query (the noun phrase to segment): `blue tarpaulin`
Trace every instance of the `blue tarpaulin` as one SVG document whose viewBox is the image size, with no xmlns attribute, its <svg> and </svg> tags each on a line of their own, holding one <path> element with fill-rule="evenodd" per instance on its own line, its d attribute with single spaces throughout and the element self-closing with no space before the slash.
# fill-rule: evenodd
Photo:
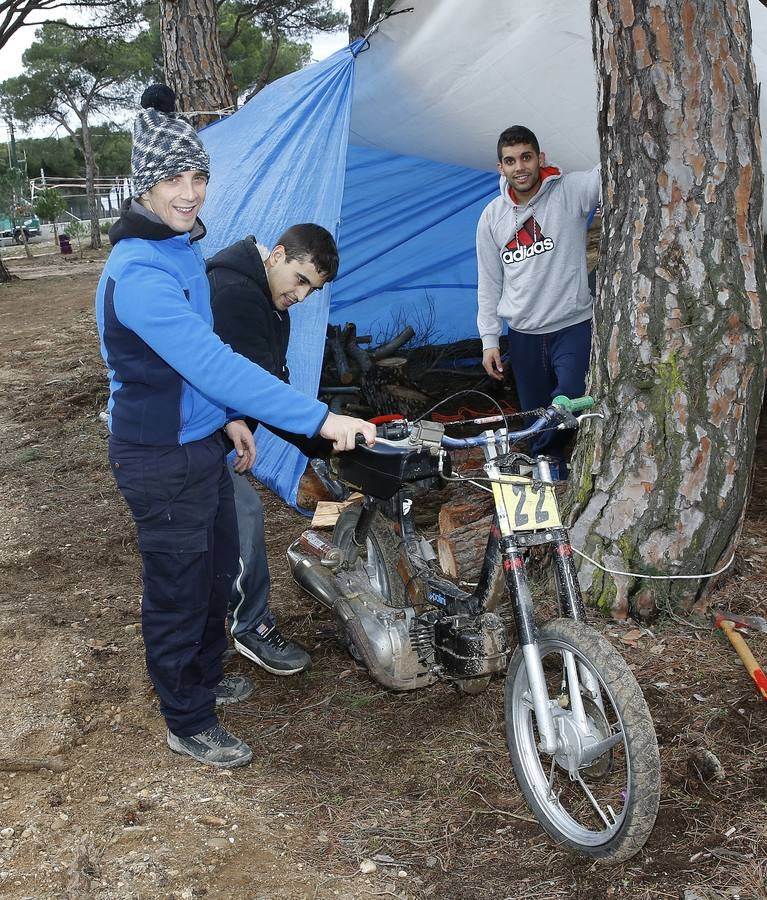
<svg viewBox="0 0 767 900">
<path fill-rule="evenodd" d="M 203 217 L 209 232 L 202 246 L 206 257 L 251 233 L 269 247 L 288 226 L 300 222 L 318 222 L 338 239 L 341 262 L 338 278 L 309 300 L 291 310 L 292 328 L 288 361 L 293 385 L 314 397 L 318 390 L 327 322 L 354 321 L 359 331 L 383 340 L 410 323 L 434 344 L 476 335 L 476 265 L 473 236 L 481 210 L 498 190 L 497 174 L 348 144 L 356 53 L 363 45 L 359 42 L 321 62 L 292 74 L 267 87 L 235 114 L 200 133 L 211 157 L 211 178 Z M 292 504 L 307 460 L 292 447 L 260 429 L 255 476 Z"/>
</svg>

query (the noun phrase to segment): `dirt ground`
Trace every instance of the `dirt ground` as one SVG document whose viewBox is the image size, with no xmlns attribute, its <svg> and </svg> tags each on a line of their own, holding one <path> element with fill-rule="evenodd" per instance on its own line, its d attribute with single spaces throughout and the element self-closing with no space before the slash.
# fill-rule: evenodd
<svg viewBox="0 0 767 900">
<path fill-rule="evenodd" d="M 2 437 L 0 537 L 0 896 L 12 898 L 233 898 L 571 898 L 767 898 L 767 710 L 729 645 L 714 631 L 664 619 L 649 630 L 630 623 L 598 622 L 598 626 L 626 655 L 648 699 L 662 748 L 663 794 L 659 822 L 644 852 L 624 865 L 605 869 L 553 846 L 531 818 L 510 771 L 503 728 L 502 680 L 480 697 L 464 697 L 441 685 L 408 695 L 382 690 L 337 647 L 331 618 L 293 586 L 283 550 L 307 521 L 265 492 L 275 608 L 285 631 L 296 636 L 313 653 L 313 668 L 307 675 L 279 680 L 236 658 L 230 668 L 256 678 L 257 697 L 225 712 L 225 724 L 255 747 L 252 766 L 228 772 L 207 769 L 169 752 L 152 688 L 145 674 L 139 619 L 141 580 L 132 524 L 106 465 L 106 429 L 98 414 L 105 407 L 107 386 L 94 328 L 92 299 L 101 259 L 61 258 L 35 246 L 35 260 L 5 259 L 22 280 L 0 288 L 0 433 Z M 754 496 L 732 574 L 713 599 L 718 606 L 766 615 L 767 456 L 762 440 Z M 689 758 L 699 747 L 712 751 L 722 763 L 722 780 L 702 780 Z M 749 639 L 756 656 L 767 662 L 767 635 Z"/>
</svg>

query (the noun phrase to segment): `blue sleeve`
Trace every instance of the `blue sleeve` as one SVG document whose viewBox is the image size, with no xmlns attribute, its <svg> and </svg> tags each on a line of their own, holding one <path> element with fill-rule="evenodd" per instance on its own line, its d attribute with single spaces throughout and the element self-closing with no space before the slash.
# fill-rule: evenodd
<svg viewBox="0 0 767 900">
<path fill-rule="evenodd" d="M 160 266 L 149 263 L 132 261 L 125 265 L 116 281 L 114 296 L 115 313 L 122 324 L 133 331 L 194 388 L 222 406 L 295 433 L 313 437 L 319 430 L 328 414 L 327 404 L 310 398 L 235 352 L 215 335 L 209 323 L 193 310 L 174 276 Z"/>
</svg>

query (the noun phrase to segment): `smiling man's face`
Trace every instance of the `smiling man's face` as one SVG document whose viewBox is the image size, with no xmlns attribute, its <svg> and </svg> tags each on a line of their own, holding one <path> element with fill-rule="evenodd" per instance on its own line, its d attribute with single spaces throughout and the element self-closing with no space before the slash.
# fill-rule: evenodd
<svg viewBox="0 0 767 900">
<path fill-rule="evenodd" d="M 205 199 L 208 180 L 208 175 L 201 171 L 189 170 L 161 180 L 139 198 L 142 204 L 156 214 L 169 228 L 179 233 L 184 233 L 192 230 Z"/>
<path fill-rule="evenodd" d="M 496 165 L 498 170 L 506 179 L 508 184 L 519 201 L 523 203 L 536 193 L 541 183 L 540 167 L 545 164 L 545 158 L 543 153 L 538 153 L 531 144 L 503 145 L 500 162 Z"/>
<path fill-rule="evenodd" d="M 322 288 L 326 279 L 309 259 L 298 259 L 287 260 L 284 247 L 278 244 L 272 251 L 266 261 L 267 276 L 273 305 L 279 311 L 284 311 L 304 300 L 314 291 Z"/>
</svg>

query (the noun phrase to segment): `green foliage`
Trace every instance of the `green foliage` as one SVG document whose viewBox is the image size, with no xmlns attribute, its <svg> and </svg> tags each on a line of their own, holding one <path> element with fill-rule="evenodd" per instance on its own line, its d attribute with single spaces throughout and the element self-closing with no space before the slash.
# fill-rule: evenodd
<svg viewBox="0 0 767 900">
<path fill-rule="evenodd" d="M 59 23 L 48 23 L 37 30 L 35 42 L 23 54 L 24 74 L 0 83 L 0 96 L 4 105 L 24 124 L 48 120 L 64 126 L 72 136 L 93 114 L 128 107 L 135 93 L 130 86 L 143 80 L 153 66 L 146 37 L 142 34 L 133 40 L 127 40 L 117 35 L 84 33 Z"/>
<path fill-rule="evenodd" d="M 271 49 L 271 41 L 265 37 L 261 29 L 249 22 L 240 22 L 235 31 L 236 20 L 233 4 L 227 2 L 220 12 L 220 29 L 226 45 L 226 53 L 238 92 L 244 92 L 256 82 L 267 64 Z M 281 40 L 275 62 L 269 73 L 267 84 L 301 68 L 311 61 L 311 48 L 309 44 Z"/>
<path fill-rule="evenodd" d="M 131 133 L 126 130 L 118 130 L 115 126 L 109 125 L 91 127 L 91 137 L 94 151 L 99 167 L 99 173 L 102 177 L 127 175 L 130 171 L 130 160 L 132 141 Z M 82 161 L 82 154 L 78 147 L 77 154 Z M 82 169 L 84 161 L 79 164 Z"/>
<path fill-rule="evenodd" d="M 80 177 L 82 169 L 81 154 L 72 138 L 68 136 L 61 138 L 52 137 L 36 139 L 24 139 L 17 141 L 20 156 L 26 159 L 28 177 L 36 177 L 43 170 L 48 177 L 57 178 Z"/>
<path fill-rule="evenodd" d="M 333 32 L 347 27 L 348 23 L 347 15 L 334 9 L 332 0 L 264 0 L 228 0 L 226 5 L 243 21 L 249 21 L 268 35 L 275 29 L 285 38 L 292 40 L 304 38 L 315 32 Z M 222 38 L 225 33 L 222 26 Z"/>
<path fill-rule="evenodd" d="M 58 217 L 67 207 L 66 201 L 60 192 L 54 188 L 49 188 L 39 192 L 35 198 L 34 209 L 39 218 L 54 222 Z"/>
<path fill-rule="evenodd" d="M 20 161 L 26 160 L 26 173 L 29 178 L 36 178 L 42 169 L 48 179 L 82 179 L 84 164 L 81 129 L 76 129 L 74 136 L 39 138 L 29 138 L 17 140 L 18 153 Z M 101 125 L 90 128 L 93 147 L 99 168 L 99 173 L 102 177 L 125 176 L 130 170 L 131 134 L 112 125 Z M 8 170 L 7 160 L 0 158 L 0 172 Z"/>
<path fill-rule="evenodd" d="M 219 24 L 222 47 L 229 63 L 238 93 L 248 95 L 257 83 L 261 87 L 308 64 L 311 59 L 311 46 L 303 40 L 312 33 L 337 31 L 347 26 L 347 15 L 335 10 L 330 0 L 226 0 L 219 7 Z M 272 60 L 273 47 L 277 45 L 276 59 Z"/>
<path fill-rule="evenodd" d="M 0 20 L 0 50 L 23 27 L 31 27 L 35 24 L 42 24 L 46 17 L 59 16 L 62 7 L 75 6 L 81 11 L 87 10 L 92 27 L 100 28 L 109 25 L 116 27 L 129 27 L 136 22 L 135 0 L 78 0 L 74 3 L 63 0 L 23 0 L 23 2 L 11 2 L 3 0 L 0 6 L 2 13 Z"/>
<path fill-rule="evenodd" d="M 26 190 L 26 181 L 19 169 L 7 169 L 0 174 L 0 217 L 9 219 L 12 226 L 16 226 L 17 220 L 22 220 L 29 215 L 28 204 L 25 204 L 24 197 Z"/>
<path fill-rule="evenodd" d="M 72 219 L 66 226 L 66 231 L 72 239 L 74 237 L 78 250 L 78 254 L 82 257 L 83 248 L 82 244 L 83 238 L 87 235 L 88 228 L 84 222 L 78 219 Z"/>
</svg>

